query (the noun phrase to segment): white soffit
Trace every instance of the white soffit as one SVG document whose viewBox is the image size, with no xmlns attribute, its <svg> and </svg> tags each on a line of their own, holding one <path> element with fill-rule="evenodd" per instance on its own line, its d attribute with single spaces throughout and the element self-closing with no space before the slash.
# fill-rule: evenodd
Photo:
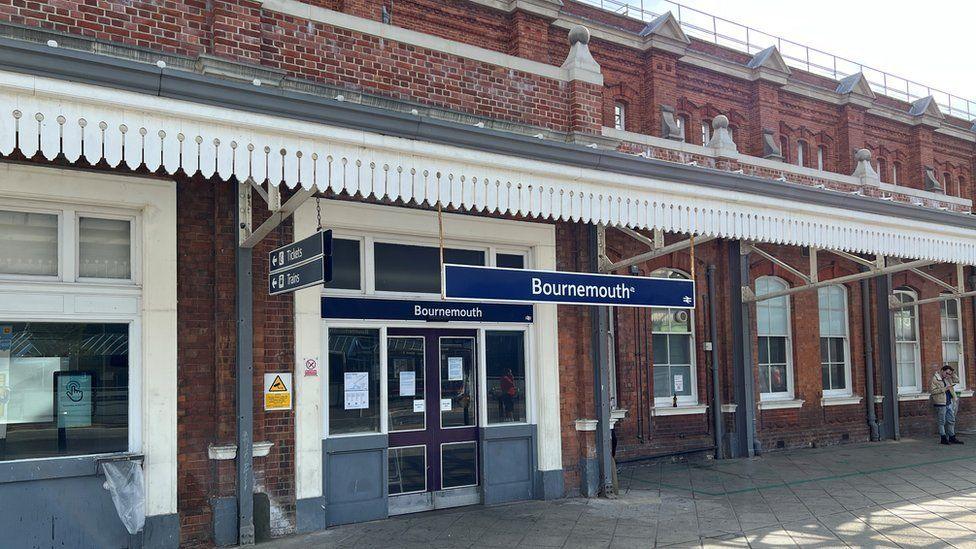
<svg viewBox="0 0 976 549">
<path fill-rule="evenodd" d="M 589 222 L 747 240 L 955 263 L 976 264 L 976 231 L 849 210 L 661 180 L 599 171 L 252 113 L 47 78 L 0 72 L 0 153 L 9 154 L 17 147 L 29 158 L 39 150 L 49 160 L 61 153 L 72 163 L 83 156 L 93 164 L 101 160 L 113 167 L 136 169 L 143 163 L 153 172 L 161 166 L 171 175 L 181 168 L 188 174 L 273 182 L 395 200 L 437 203 L 464 210 L 519 214 L 527 217 Z"/>
</svg>

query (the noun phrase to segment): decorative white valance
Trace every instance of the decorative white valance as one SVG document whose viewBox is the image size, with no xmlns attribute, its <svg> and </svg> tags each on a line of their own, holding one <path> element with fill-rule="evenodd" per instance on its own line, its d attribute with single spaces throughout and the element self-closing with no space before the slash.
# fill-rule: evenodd
<svg viewBox="0 0 976 549">
<path fill-rule="evenodd" d="M 111 167 L 135 169 L 144 164 L 150 170 L 178 171 L 223 179 L 253 180 L 382 198 L 435 202 L 462 210 L 519 214 L 526 217 L 600 223 L 738 239 L 955 263 L 976 264 L 976 231 L 967 229 L 799 202 L 658 179 L 625 175 L 354 130 L 47 78 L 0 72 L 0 153 L 9 154 L 16 148 L 29 158 L 37 152 L 52 160 L 61 154 L 72 163 L 83 157 L 93 164 L 103 160 Z M 702 169 L 703 179 L 713 175 Z"/>
</svg>

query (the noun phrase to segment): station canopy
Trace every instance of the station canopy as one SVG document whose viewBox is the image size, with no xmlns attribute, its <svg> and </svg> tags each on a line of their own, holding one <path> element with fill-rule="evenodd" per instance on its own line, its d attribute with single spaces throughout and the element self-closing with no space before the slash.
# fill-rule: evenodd
<svg viewBox="0 0 976 549">
<path fill-rule="evenodd" d="M 253 181 L 375 198 L 441 205 L 459 210 L 518 215 L 530 218 L 585 222 L 743 240 L 949 263 L 976 264 L 976 230 L 957 224 L 929 222 L 754 194 L 733 190 L 603 171 L 331 126 L 282 117 L 37 76 L 0 71 L 0 154 L 9 155 L 17 148 L 28 158 L 39 152 L 47 159 L 63 158 L 72 163 L 81 159 L 122 169 L 177 172 L 224 180 Z"/>
</svg>

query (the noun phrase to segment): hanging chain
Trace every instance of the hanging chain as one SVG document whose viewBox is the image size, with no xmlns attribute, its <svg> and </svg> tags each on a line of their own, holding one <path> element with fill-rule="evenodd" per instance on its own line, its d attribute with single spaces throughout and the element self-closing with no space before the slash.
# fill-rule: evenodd
<svg viewBox="0 0 976 549">
<path fill-rule="evenodd" d="M 323 229 L 321 218 L 321 210 L 320 197 L 316 196 L 316 215 L 318 231 L 320 232 L 324 230 Z"/>
</svg>

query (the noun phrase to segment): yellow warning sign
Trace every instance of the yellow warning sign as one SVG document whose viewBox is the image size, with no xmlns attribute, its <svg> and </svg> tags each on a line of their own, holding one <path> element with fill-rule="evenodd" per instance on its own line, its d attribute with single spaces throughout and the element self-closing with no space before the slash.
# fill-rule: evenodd
<svg viewBox="0 0 976 549">
<path fill-rule="evenodd" d="M 266 373 L 265 376 L 264 398 L 265 410 L 290 410 L 292 407 L 292 394 L 291 390 L 292 382 L 292 377 L 291 373 Z"/>
<path fill-rule="evenodd" d="M 271 385 L 268 390 L 270 392 L 287 392 L 288 390 L 281 378 L 280 375 L 276 375 Z"/>
</svg>

